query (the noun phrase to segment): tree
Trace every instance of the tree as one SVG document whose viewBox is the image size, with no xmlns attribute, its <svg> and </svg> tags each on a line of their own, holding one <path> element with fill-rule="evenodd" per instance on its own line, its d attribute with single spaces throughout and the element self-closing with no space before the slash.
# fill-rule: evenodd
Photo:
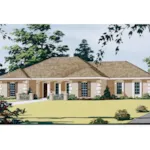
<svg viewBox="0 0 150 150">
<path fill-rule="evenodd" d="M 83 39 L 81 42 L 81 44 L 79 44 L 79 48 L 76 48 L 75 51 L 74 56 L 77 56 L 86 61 L 93 61 L 94 57 L 92 54 L 93 54 L 93 50 L 90 49 L 92 48 L 90 48 L 88 43 L 86 39 Z"/>
<path fill-rule="evenodd" d="M 47 24 L 29 24 L 31 25 L 26 25 L 26 27 L 21 29 L 15 29 L 13 33 L 12 32 L 13 37 L 12 41 L 13 41 L 18 44 L 14 44 L 14 45 L 7 47 L 4 48 L 8 50 L 9 50 L 9 55 L 10 56 L 6 57 L 6 62 L 10 63 L 9 64 L 9 71 L 12 71 L 19 68 L 24 68 L 30 66 L 34 64 L 42 61 L 49 58 L 53 57 L 57 57 L 68 56 L 66 53 L 69 49 L 67 45 L 60 45 L 58 44 L 62 42 L 62 38 L 64 35 L 64 33 L 58 30 L 50 34 L 51 27 Z"/>
<path fill-rule="evenodd" d="M 17 108 L 17 109 L 13 111 L 8 108 L 11 108 L 12 106 L 12 104 L 7 102 L 8 101 L 2 101 L 1 99 L 0 104 L 0 124 L 18 124 L 23 123 L 23 121 L 19 120 L 18 116 L 21 114 L 24 114 L 26 112 L 25 109 L 21 109 Z M 0 97 L 0 98 L 4 99 L 1 97 Z"/>
<path fill-rule="evenodd" d="M 104 98 L 106 99 L 110 99 L 111 98 L 111 94 L 108 86 L 106 86 L 106 89 L 104 91 Z"/>
<path fill-rule="evenodd" d="M 101 45 L 101 49 L 100 49 L 97 54 L 97 58 L 96 61 L 98 62 L 102 60 L 105 50 L 104 48 L 111 42 L 115 42 L 117 45 L 115 49 L 116 54 L 118 53 L 120 44 L 124 43 L 123 42 L 122 37 L 126 32 L 125 32 L 126 30 L 129 37 L 130 39 L 134 33 L 139 35 L 140 36 L 145 32 L 143 31 L 148 30 L 150 33 L 150 25 L 148 24 L 132 24 L 134 25 L 127 24 L 121 25 L 115 24 L 111 24 L 110 26 L 109 24 L 107 31 L 102 34 L 99 39 L 99 42 L 97 42 Z"/>
<path fill-rule="evenodd" d="M 97 56 L 96 62 L 100 62 L 102 59 L 104 55 L 105 51 L 104 51 L 105 49 L 104 48 L 109 44 L 107 43 L 114 42 L 117 44 L 117 45 L 115 49 L 116 54 L 118 53 L 120 44 L 124 43 L 123 42 L 122 37 L 126 32 L 124 31 L 127 31 L 129 38 L 131 38 L 133 34 L 137 34 L 141 37 L 144 32 L 144 31 L 148 30 L 150 33 L 150 24 L 134 24 L 132 25 L 128 24 L 120 25 L 116 24 L 112 24 L 108 26 L 108 30 L 101 35 L 99 39 L 99 44 L 101 45 L 101 49 L 98 51 Z M 144 62 L 146 62 L 149 68 L 150 66 L 150 57 L 148 57 L 144 59 Z M 148 71 L 150 72 L 150 68 Z"/>
<path fill-rule="evenodd" d="M 2 75 L 6 73 L 6 69 L 1 67 L 4 65 L 0 64 L 0 75 Z"/>
</svg>

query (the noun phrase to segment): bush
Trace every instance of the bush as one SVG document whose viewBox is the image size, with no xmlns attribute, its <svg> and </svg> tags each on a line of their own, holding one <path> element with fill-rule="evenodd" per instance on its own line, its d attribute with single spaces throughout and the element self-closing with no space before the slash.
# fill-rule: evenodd
<svg viewBox="0 0 150 150">
<path fill-rule="evenodd" d="M 77 98 L 74 94 L 70 94 L 68 97 L 68 100 L 77 100 Z"/>
<path fill-rule="evenodd" d="M 100 100 L 101 98 L 101 96 L 97 95 L 94 97 L 94 100 Z"/>
<path fill-rule="evenodd" d="M 20 96 L 20 100 L 29 100 L 29 95 L 25 93 L 20 93 L 19 96 Z"/>
<path fill-rule="evenodd" d="M 137 113 L 138 112 L 149 112 L 147 109 L 147 107 L 143 105 L 139 106 L 136 108 Z"/>
<path fill-rule="evenodd" d="M 99 117 L 99 118 L 96 119 L 90 122 L 89 124 L 108 124 L 108 121 L 104 120 L 103 119 Z"/>
<path fill-rule="evenodd" d="M 104 91 L 104 95 L 103 95 L 105 99 L 111 99 L 111 94 L 109 90 L 109 87 L 107 85 L 106 88 Z"/>
<path fill-rule="evenodd" d="M 115 118 L 118 120 L 130 120 L 130 114 L 126 111 L 128 110 L 122 109 L 124 110 L 118 110 L 115 114 Z"/>
<path fill-rule="evenodd" d="M 33 100 L 34 98 L 35 100 L 39 98 L 38 97 L 37 94 L 34 94 L 33 96 Z"/>
<path fill-rule="evenodd" d="M 120 99 L 129 99 L 128 96 L 120 96 Z"/>
<path fill-rule="evenodd" d="M 18 117 L 20 114 L 24 114 L 25 113 L 25 109 L 22 110 L 18 108 L 16 110 L 12 111 L 8 108 L 12 107 L 12 104 L 5 101 L 0 101 L 0 124 L 19 124 L 23 122 L 19 120 Z"/>
<path fill-rule="evenodd" d="M 116 95 L 112 94 L 111 97 L 113 99 L 118 99 L 118 97 Z"/>
<path fill-rule="evenodd" d="M 150 99 L 150 97 L 149 93 L 144 93 L 146 94 L 143 94 L 142 98 L 145 99 Z"/>
</svg>

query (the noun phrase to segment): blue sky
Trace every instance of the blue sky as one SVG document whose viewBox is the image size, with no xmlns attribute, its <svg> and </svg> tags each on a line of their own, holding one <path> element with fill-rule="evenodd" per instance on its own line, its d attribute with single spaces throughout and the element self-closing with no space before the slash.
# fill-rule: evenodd
<svg viewBox="0 0 150 150">
<path fill-rule="evenodd" d="M 150 34 L 147 30 L 143 35 L 144 36 L 140 37 L 137 35 L 133 36 L 130 40 L 127 35 L 127 34 L 123 36 L 124 42 L 120 47 L 120 51 L 116 56 L 115 53 L 115 48 L 116 44 L 112 43 L 107 46 L 105 50 L 106 52 L 104 56 L 104 61 L 114 61 L 127 60 L 141 68 L 147 71 L 148 68 L 146 63 L 142 62 L 144 58 L 150 56 L 149 49 L 150 51 L 150 44 L 149 40 L 150 38 Z M 100 48 L 100 45 L 98 44 L 98 40 L 101 34 L 106 31 L 107 27 L 107 25 L 101 24 L 102 25 L 94 24 L 86 24 L 88 25 L 81 24 L 83 25 L 75 24 L 61 24 L 57 25 L 55 24 L 51 24 L 52 32 L 56 30 L 61 30 L 65 35 L 63 39 L 63 43 L 68 45 L 70 49 L 69 54 L 72 56 L 74 52 L 75 48 L 77 48 L 80 43 L 82 39 L 87 39 L 88 42 L 90 46 L 95 53 L 95 55 Z M 8 55 L 8 51 L 3 49 L 4 46 L 8 46 L 13 44 L 12 42 L 8 40 L 3 40 L 0 36 L 0 63 L 4 63 L 5 59 L 3 58 Z M 11 32 L 16 28 L 21 28 L 25 25 L 7 25 L 5 28 L 6 32 L 10 33 Z"/>
</svg>

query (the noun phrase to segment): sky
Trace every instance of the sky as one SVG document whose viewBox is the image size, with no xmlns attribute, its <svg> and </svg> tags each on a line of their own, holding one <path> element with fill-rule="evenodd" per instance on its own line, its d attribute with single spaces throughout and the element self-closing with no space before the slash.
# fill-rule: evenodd
<svg viewBox="0 0 150 150">
<path fill-rule="evenodd" d="M 116 47 L 115 43 L 112 43 L 108 45 L 105 49 L 105 54 L 103 60 L 104 61 L 128 61 L 147 71 L 148 69 L 147 64 L 142 60 L 145 58 L 150 56 L 150 39 L 150 33 L 147 31 L 145 31 L 141 38 L 137 35 L 133 36 L 130 40 L 126 33 L 123 37 L 123 41 L 124 43 L 120 46 L 120 50 L 116 56 L 115 53 L 115 47 Z M 68 52 L 72 57 L 75 50 L 81 42 L 82 39 L 87 39 L 89 45 L 94 52 L 96 54 L 101 47 L 98 43 L 98 40 L 103 32 L 107 31 L 107 26 L 109 25 L 103 24 L 51 24 L 51 26 L 52 32 L 56 30 L 61 30 L 65 35 L 63 38 L 63 44 L 69 45 L 69 52 Z M 7 67 L 7 66 L 8 65 L 3 63 L 5 62 L 5 57 L 8 56 L 8 51 L 4 50 L 4 46 L 9 46 L 14 44 L 14 43 L 8 40 L 4 40 L 1 36 L 0 39 L 0 63 L 4 64 Z M 21 28 L 25 26 L 26 25 L 20 24 L 7 24 L 5 28 L 4 28 L 6 32 L 10 33 L 16 28 Z"/>
</svg>

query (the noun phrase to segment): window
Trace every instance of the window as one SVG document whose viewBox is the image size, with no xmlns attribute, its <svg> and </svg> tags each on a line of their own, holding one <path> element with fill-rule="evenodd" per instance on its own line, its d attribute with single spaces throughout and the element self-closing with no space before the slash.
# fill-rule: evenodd
<svg viewBox="0 0 150 150">
<path fill-rule="evenodd" d="M 15 83 L 11 83 L 10 82 L 9 87 L 10 96 L 15 96 L 16 94 L 16 90 Z"/>
<path fill-rule="evenodd" d="M 140 94 L 140 83 L 139 82 L 135 82 L 134 86 L 135 88 L 134 87 L 135 91 L 134 90 L 135 94 Z"/>
<path fill-rule="evenodd" d="M 56 83 L 55 88 L 55 94 L 59 94 L 59 83 Z"/>
<path fill-rule="evenodd" d="M 69 94 L 69 82 L 68 84 L 67 82 L 66 87 L 67 94 Z"/>
<path fill-rule="evenodd" d="M 122 84 L 123 83 L 119 82 L 117 84 L 117 94 L 122 94 Z"/>
<path fill-rule="evenodd" d="M 88 83 L 84 82 L 82 83 L 81 84 L 81 96 L 84 97 L 88 97 Z"/>
</svg>

